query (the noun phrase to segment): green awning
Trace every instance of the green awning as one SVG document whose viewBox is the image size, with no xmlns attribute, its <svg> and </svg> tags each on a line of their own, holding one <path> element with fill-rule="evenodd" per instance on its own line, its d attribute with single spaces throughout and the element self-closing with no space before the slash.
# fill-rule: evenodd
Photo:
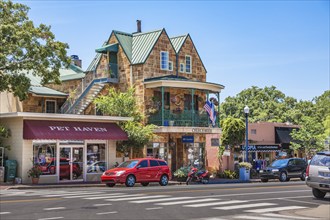
<svg viewBox="0 0 330 220">
<path fill-rule="evenodd" d="M 118 52 L 118 43 L 114 43 L 116 44 L 112 44 L 106 45 L 100 48 L 95 49 L 96 52 L 98 53 L 102 53 L 106 54 L 108 51 L 111 52 Z"/>
</svg>

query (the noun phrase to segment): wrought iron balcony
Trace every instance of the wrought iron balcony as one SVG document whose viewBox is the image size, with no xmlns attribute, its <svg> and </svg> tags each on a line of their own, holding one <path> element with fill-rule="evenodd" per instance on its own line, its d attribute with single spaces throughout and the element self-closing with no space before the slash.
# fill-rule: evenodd
<svg viewBox="0 0 330 220">
<path fill-rule="evenodd" d="M 180 112 L 173 110 L 164 110 L 164 117 L 162 117 L 162 112 L 160 109 L 159 111 L 149 116 L 148 121 L 149 124 L 154 124 L 160 126 L 185 126 L 190 127 L 194 126 L 199 127 L 209 127 L 209 118 L 206 112 L 201 113 L 197 111 L 190 110 L 178 111 Z M 163 124 L 162 122 L 163 119 Z"/>
</svg>

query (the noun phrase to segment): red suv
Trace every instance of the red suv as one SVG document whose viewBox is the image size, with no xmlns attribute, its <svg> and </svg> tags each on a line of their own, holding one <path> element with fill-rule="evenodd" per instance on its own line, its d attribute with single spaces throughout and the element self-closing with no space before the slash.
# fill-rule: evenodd
<svg viewBox="0 0 330 220">
<path fill-rule="evenodd" d="M 128 187 L 133 187 L 136 183 L 140 183 L 144 186 L 149 185 L 149 182 L 158 182 L 162 186 L 166 186 L 171 176 L 171 172 L 167 164 L 164 160 L 151 158 L 143 158 L 139 159 L 133 159 L 126 161 L 122 163 L 117 167 L 104 172 L 101 177 L 101 181 L 107 185 L 107 186 L 112 187 L 117 183 L 125 184 Z"/>
</svg>

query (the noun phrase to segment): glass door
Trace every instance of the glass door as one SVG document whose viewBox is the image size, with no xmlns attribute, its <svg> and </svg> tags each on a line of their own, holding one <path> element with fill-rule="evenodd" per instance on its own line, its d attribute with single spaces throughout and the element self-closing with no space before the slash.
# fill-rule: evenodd
<svg viewBox="0 0 330 220">
<path fill-rule="evenodd" d="M 62 146 L 64 147 L 60 147 L 60 153 L 59 162 L 60 166 L 59 171 L 59 177 L 60 181 L 82 181 L 83 179 L 83 147 L 71 146 Z"/>
</svg>

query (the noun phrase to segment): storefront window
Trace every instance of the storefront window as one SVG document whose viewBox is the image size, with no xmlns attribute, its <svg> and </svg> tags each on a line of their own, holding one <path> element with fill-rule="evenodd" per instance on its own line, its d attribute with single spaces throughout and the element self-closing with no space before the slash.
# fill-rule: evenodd
<svg viewBox="0 0 330 220">
<path fill-rule="evenodd" d="M 34 143 L 33 146 L 33 158 L 34 164 L 39 164 L 43 172 L 42 175 L 51 175 L 56 174 L 56 143 Z"/>
<path fill-rule="evenodd" d="M 105 154 L 106 156 L 105 148 L 105 144 L 87 144 L 87 173 L 101 173 L 105 171 L 107 166 L 106 165 Z"/>
<path fill-rule="evenodd" d="M 192 165 L 200 167 L 204 167 L 204 144 L 202 143 L 185 143 L 185 149 L 187 149 L 187 153 L 188 165 Z"/>
<path fill-rule="evenodd" d="M 164 159 L 166 162 L 167 160 L 167 152 L 168 152 L 167 148 L 167 144 L 165 143 L 149 143 L 147 146 L 147 157 L 151 157 L 155 158 Z"/>
</svg>

